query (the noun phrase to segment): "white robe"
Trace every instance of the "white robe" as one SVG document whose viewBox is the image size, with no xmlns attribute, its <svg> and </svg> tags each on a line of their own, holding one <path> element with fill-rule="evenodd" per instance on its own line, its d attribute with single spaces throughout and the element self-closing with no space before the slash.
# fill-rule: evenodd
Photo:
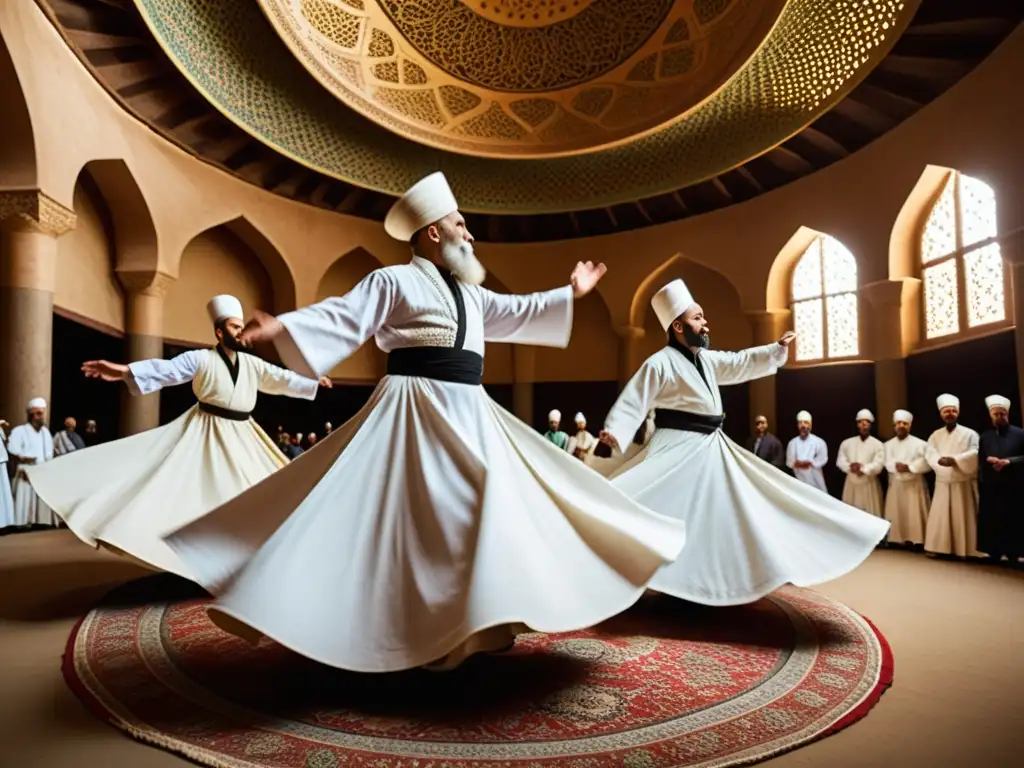
<svg viewBox="0 0 1024 768">
<path fill-rule="evenodd" d="M 870 435 L 865 440 L 857 436 L 846 439 L 840 445 L 836 462 L 837 468 L 847 475 L 844 485 L 842 500 L 848 504 L 878 517 L 883 517 L 883 499 L 879 477 L 885 466 L 883 442 Z M 861 464 L 862 475 L 855 474 L 851 469 L 853 463 Z"/>
<path fill-rule="evenodd" d="M 711 434 L 660 428 L 655 415 L 655 432 L 646 447 L 612 474 L 613 484 L 653 511 L 686 521 L 688 545 L 680 558 L 662 568 L 652 580 L 651 588 L 686 600 L 709 605 L 732 605 L 753 602 L 787 583 L 806 586 L 834 579 L 860 565 L 888 530 L 888 524 L 813 490 L 731 441 L 720 429 Z M 655 407 L 704 415 L 722 415 L 721 385 L 737 384 L 774 373 L 786 360 L 786 348 L 776 343 L 739 352 L 699 351 L 708 381 L 706 385 L 696 368 L 680 351 L 668 346 L 649 358 L 629 382 L 608 417 L 605 427 L 622 447 L 629 444 L 643 417 Z"/>
<path fill-rule="evenodd" d="M 924 475 L 932 470 L 926 459 L 927 442 L 912 435 L 908 435 L 905 439 L 893 438 L 885 443 L 885 463 L 889 481 L 885 504 L 885 517 L 891 524 L 888 540 L 894 543 L 911 543 L 920 545 L 924 543 L 930 502 L 930 497 Z M 897 463 L 906 464 L 910 472 L 897 472 Z"/>
<path fill-rule="evenodd" d="M 12 490 L 14 502 L 14 525 L 25 526 L 34 524 L 56 526 L 58 519 L 49 505 L 45 502 L 28 473 L 31 469 L 40 467 L 54 458 L 53 436 L 45 425 L 38 431 L 28 424 L 24 424 L 13 428 L 8 443 L 8 453 L 37 460 L 33 464 L 19 463 L 13 483 Z"/>
<path fill-rule="evenodd" d="M 927 440 L 926 459 L 936 475 L 935 489 L 926 529 L 925 550 L 936 554 L 951 554 L 960 557 L 978 557 L 983 554 L 977 550 L 978 487 L 977 483 L 979 439 L 978 432 L 958 424 L 952 432 L 943 427 L 935 431 Z M 937 463 L 942 456 L 955 459 L 955 467 L 945 467 Z"/>
<path fill-rule="evenodd" d="M 570 454 L 581 460 L 586 461 L 586 457 L 593 453 L 598 444 L 597 438 L 586 430 L 582 430 L 577 432 L 574 436 L 570 438 L 567 449 Z M 581 456 L 576 456 L 577 449 L 581 452 Z"/>
<path fill-rule="evenodd" d="M 0 529 L 15 525 L 15 516 L 13 499 L 8 471 L 8 463 L 9 459 L 4 438 L 0 433 Z"/>
<path fill-rule="evenodd" d="M 822 470 L 828 461 L 828 450 L 825 441 L 811 432 L 806 439 L 799 436 L 792 439 L 788 444 L 786 458 L 787 466 L 793 470 L 795 478 L 827 494 L 828 490 Z M 813 465 L 809 468 L 798 468 L 794 466 L 797 461 L 810 461 Z"/>
<path fill-rule="evenodd" d="M 493 402 L 482 387 L 407 375 L 386 375 L 364 408 L 317 447 L 236 499 L 167 538 L 198 581 L 217 597 L 210 616 L 221 626 L 244 635 L 255 630 L 318 662 L 360 672 L 389 672 L 443 660 L 451 665 L 473 650 L 497 648 L 512 639 L 510 625 L 524 624 L 540 632 L 572 631 L 598 623 L 628 608 L 640 597 L 653 572 L 678 556 L 685 539 L 683 525 L 649 512 Z M 417 257 L 410 264 L 375 270 L 348 293 L 280 317 L 287 333 L 277 340 L 285 364 L 310 375 L 330 370 L 372 336 L 384 352 L 411 347 L 453 348 L 458 327 L 453 295 L 433 264 Z M 566 347 L 571 329 L 573 302 L 571 287 L 525 296 L 499 295 L 481 287 L 461 285 L 466 311 L 464 349 L 483 355 L 485 340 Z"/>
<path fill-rule="evenodd" d="M 163 535 L 191 521 L 238 494 L 286 464 L 287 460 L 254 420 L 234 421 L 205 412 L 196 405 L 168 425 L 60 457 L 47 465 L 29 471 L 34 486 L 80 539 L 92 545 L 102 544 L 155 568 L 191 578 L 191 574 L 162 539 Z M 190 382 L 198 401 L 234 411 L 252 412 L 259 391 L 313 400 L 318 390 L 318 382 L 272 365 L 250 354 L 238 354 L 238 382 L 233 384 L 230 369 L 216 349 L 191 350 L 170 360 L 155 359 L 131 363 L 128 388 L 136 396 L 152 393 L 164 387 Z"/>
</svg>

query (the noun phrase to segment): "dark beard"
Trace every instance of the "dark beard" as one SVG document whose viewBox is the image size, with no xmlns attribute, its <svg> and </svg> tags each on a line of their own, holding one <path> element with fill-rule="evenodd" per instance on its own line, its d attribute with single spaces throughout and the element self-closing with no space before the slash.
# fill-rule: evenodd
<svg viewBox="0 0 1024 768">
<path fill-rule="evenodd" d="M 684 325 L 684 339 L 687 345 L 692 348 L 697 347 L 697 348 L 708 349 L 710 346 L 710 336 L 706 333 L 695 333 L 688 325 Z"/>
<path fill-rule="evenodd" d="M 229 334 L 223 334 L 221 342 L 222 346 L 226 349 L 238 352 L 239 351 L 244 351 L 246 348 L 239 339 L 237 339 Z"/>
</svg>

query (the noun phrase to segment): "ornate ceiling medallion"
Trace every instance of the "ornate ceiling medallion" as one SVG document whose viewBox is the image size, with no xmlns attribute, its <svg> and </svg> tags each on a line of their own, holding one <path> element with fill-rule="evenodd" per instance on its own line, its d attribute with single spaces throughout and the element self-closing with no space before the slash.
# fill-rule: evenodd
<svg viewBox="0 0 1024 768">
<path fill-rule="evenodd" d="M 701 182 L 756 157 L 802 130 L 851 91 L 887 53 L 915 13 L 919 0 L 789 0 L 767 40 L 726 84 L 679 119 L 627 142 L 585 154 L 529 159 L 471 157 L 423 146 L 434 133 L 397 119 L 366 98 L 358 112 L 329 97 L 281 43 L 255 3 L 214 0 L 134 0 L 144 20 L 172 62 L 205 98 L 235 124 L 278 152 L 330 177 L 396 196 L 424 175 L 439 168 L 446 172 L 465 211 L 493 213 L 545 213 L 586 209 L 643 199 Z M 469 115 L 483 106 L 461 91 L 446 90 L 445 110 Z M 694 0 L 691 7 L 699 14 L 723 6 L 727 0 Z M 601 110 L 601 93 L 580 100 L 587 109 Z M 346 7 L 366 11 L 370 0 L 347 0 Z M 528 115 L 541 114 L 546 106 L 518 105 Z M 378 35 L 379 50 L 387 51 L 387 43 Z"/>
<path fill-rule="evenodd" d="M 434 0 L 258 0 L 268 19 L 298 60 L 338 99 L 388 129 L 419 142 L 455 152 L 480 156 L 534 158 L 591 152 L 631 140 L 683 116 L 720 88 L 756 51 L 778 19 L 784 0 Z"/>
</svg>

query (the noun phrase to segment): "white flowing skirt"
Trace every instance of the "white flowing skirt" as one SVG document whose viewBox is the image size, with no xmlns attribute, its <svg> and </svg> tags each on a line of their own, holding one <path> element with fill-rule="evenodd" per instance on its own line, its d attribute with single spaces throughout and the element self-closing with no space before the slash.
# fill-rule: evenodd
<svg viewBox="0 0 1024 768">
<path fill-rule="evenodd" d="M 166 539 L 202 585 L 217 596 L 212 612 L 243 624 L 318 662 L 358 672 L 389 672 L 425 665 L 455 652 L 477 633 L 504 625 L 522 624 L 541 632 L 573 631 L 596 624 L 632 606 L 653 574 L 682 551 L 685 525 L 649 512 L 568 453 L 559 450 L 488 398 L 483 388 L 412 377 L 385 376 L 364 409 L 310 452 L 237 498 Z"/>
<path fill-rule="evenodd" d="M 153 567 L 191 579 L 192 575 L 163 540 L 164 535 L 202 516 L 287 464 L 287 460 L 255 421 L 235 421 L 214 416 L 193 407 L 173 422 L 142 433 L 61 456 L 48 463 L 26 469 L 33 488 L 80 539 L 94 546 L 103 544 Z"/>
<path fill-rule="evenodd" d="M 651 589 L 686 600 L 712 606 L 738 605 L 755 601 L 788 583 L 803 587 L 832 580 L 856 568 L 870 554 L 889 529 L 888 522 L 854 508 L 790 476 L 737 445 L 719 430 L 711 435 L 664 429 L 655 431 L 649 445 L 611 474 L 613 484 L 649 509 L 686 522 L 688 543 L 683 557 L 662 568 L 651 581 Z"/>
</svg>

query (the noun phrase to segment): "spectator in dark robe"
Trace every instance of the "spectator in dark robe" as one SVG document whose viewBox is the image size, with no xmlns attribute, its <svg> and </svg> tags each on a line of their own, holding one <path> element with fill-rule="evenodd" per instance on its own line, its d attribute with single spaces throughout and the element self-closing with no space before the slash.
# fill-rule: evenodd
<svg viewBox="0 0 1024 768">
<path fill-rule="evenodd" d="M 978 533 L 978 548 L 996 562 L 1000 562 L 1005 554 L 1011 564 L 1018 564 L 1018 559 L 1024 555 L 1024 429 L 1009 424 L 1010 399 L 993 394 L 985 400 L 994 427 L 981 435 L 979 447 L 979 489 L 980 495 Z"/>
</svg>

